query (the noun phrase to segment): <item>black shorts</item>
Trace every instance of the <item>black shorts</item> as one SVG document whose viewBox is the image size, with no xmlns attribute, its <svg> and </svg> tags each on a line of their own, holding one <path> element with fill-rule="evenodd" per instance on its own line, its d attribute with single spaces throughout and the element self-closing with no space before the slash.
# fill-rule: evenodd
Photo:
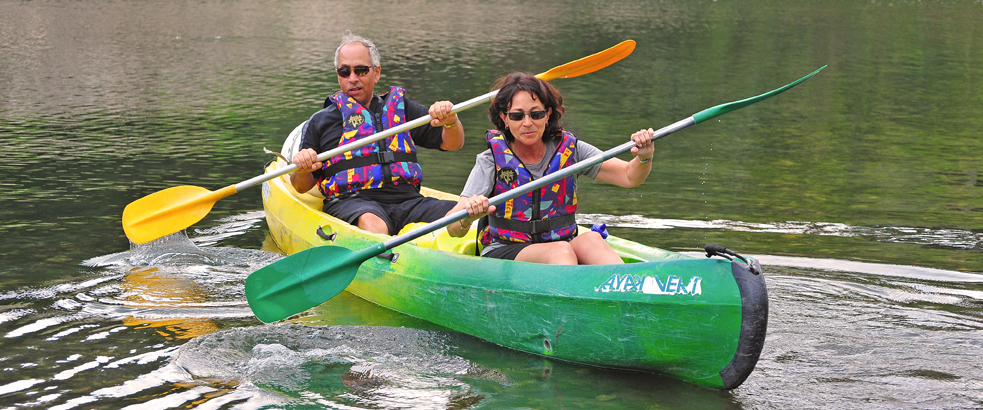
<svg viewBox="0 0 983 410">
<path fill-rule="evenodd" d="M 533 243 L 516 243 L 497 247 L 488 251 L 487 254 L 483 252 L 481 256 L 485 257 L 510 260 L 514 260 L 521 251 Z"/>
<path fill-rule="evenodd" d="M 534 243 L 514 243 L 496 247 L 486 252 L 482 252 L 481 257 L 487 257 L 501 259 L 514 260 L 521 251 Z M 569 242 L 573 240 L 574 236 L 572 236 L 566 239 L 560 239 Z"/>
<path fill-rule="evenodd" d="M 395 204 L 381 203 L 362 198 L 356 195 L 345 198 L 329 201 L 325 201 L 324 212 L 336 217 L 353 225 L 357 225 L 357 218 L 365 213 L 371 213 L 380 217 L 387 225 L 390 234 L 398 233 L 405 225 L 417 222 L 432 222 L 445 216 L 458 202 L 421 196 Z"/>
</svg>

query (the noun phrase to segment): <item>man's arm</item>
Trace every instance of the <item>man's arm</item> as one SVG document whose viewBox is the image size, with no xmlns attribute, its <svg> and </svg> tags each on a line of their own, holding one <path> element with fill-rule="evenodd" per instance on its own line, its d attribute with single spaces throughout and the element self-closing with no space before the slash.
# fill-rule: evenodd
<svg viewBox="0 0 983 410">
<path fill-rule="evenodd" d="M 321 176 L 320 172 L 323 162 L 315 160 L 318 154 L 336 147 L 342 130 L 340 113 L 333 105 L 314 114 L 308 121 L 304 128 L 299 152 L 295 153 L 291 160 L 293 164 L 297 166 L 298 170 L 290 174 L 290 180 L 295 190 L 301 193 L 307 192 L 315 186 Z"/>
<path fill-rule="evenodd" d="M 424 116 L 429 115 L 435 119 L 429 123 L 409 131 L 416 146 L 429 149 L 457 150 L 464 146 L 464 129 L 456 114 L 449 114 L 450 110 L 453 105 L 446 101 L 435 103 L 434 105 L 444 103 L 444 112 L 440 113 L 443 117 L 443 121 L 438 121 L 430 111 L 427 107 L 410 100 L 405 100 L 406 120 L 412 121 Z M 449 127 L 442 126 L 453 124 Z"/>
<path fill-rule="evenodd" d="M 317 181 L 312 172 L 321 168 L 324 163 L 316 161 L 317 153 L 314 149 L 306 148 L 293 155 L 293 164 L 297 166 L 297 170 L 290 174 L 290 181 L 296 191 L 300 193 L 304 193 L 309 191 L 315 186 Z"/>
</svg>

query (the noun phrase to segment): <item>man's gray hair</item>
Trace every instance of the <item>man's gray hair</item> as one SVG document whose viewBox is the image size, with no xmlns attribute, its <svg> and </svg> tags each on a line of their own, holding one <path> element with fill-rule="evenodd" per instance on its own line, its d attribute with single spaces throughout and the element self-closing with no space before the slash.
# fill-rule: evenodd
<svg viewBox="0 0 983 410">
<path fill-rule="evenodd" d="M 380 66 L 381 64 L 379 51 L 378 50 L 372 41 L 354 34 L 350 31 L 346 31 L 342 38 L 341 42 L 335 52 L 333 62 L 334 64 L 334 68 L 338 68 L 338 56 L 342 47 L 349 44 L 359 42 L 368 48 L 373 66 Z"/>
</svg>

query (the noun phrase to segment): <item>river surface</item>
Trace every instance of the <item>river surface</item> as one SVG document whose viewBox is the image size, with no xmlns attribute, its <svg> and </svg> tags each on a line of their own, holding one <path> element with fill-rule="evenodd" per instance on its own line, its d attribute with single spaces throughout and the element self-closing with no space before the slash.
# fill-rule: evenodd
<svg viewBox="0 0 983 410">
<path fill-rule="evenodd" d="M 414 1 L 239 1 L 1 0 L 0 5 L 0 352 L 0 409 L 215 409 L 306 408 L 437 409 L 491 408 L 594 409 L 983 408 L 983 138 L 983 5 L 978 1 Z M 703 109 L 772 90 L 828 64 L 818 75 L 787 93 L 659 140 L 652 174 L 641 188 L 627 190 L 581 180 L 579 222 L 607 223 L 612 234 L 649 245 L 688 253 L 714 242 L 761 259 L 771 304 L 767 337 L 758 366 L 743 385 L 731 391 L 712 390 L 653 375 L 578 366 L 519 353 L 387 310 L 345 292 L 292 323 L 264 325 L 251 315 L 242 286 L 247 274 L 283 257 L 268 238 L 259 188 L 220 200 L 201 223 L 149 246 L 132 246 L 121 230 L 122 209 L 140 197 L 174 186 L 193 185 L 215 190 L 260 174 L 289 131 L 320 108 L 325 96 L 338 90 L 330 59 L 345 29 L 374 38 L 383 55 L 383 85 L 402 85 L 415 102 L 463 101 L 487 92 L 494 79 L 514 70 L 538 73 L 633 38 L 639 45 L 630 57 L 597 73 L 552 82 L 565 96 L 565 126 L 602 150 L 616 146 L 639 128 L 660 128 Z M 482 107 L 461 113 L 468 141 L 460 152 L 421 152 L 426 186 L 459 193 L 489 124 Z"/>
</svg>

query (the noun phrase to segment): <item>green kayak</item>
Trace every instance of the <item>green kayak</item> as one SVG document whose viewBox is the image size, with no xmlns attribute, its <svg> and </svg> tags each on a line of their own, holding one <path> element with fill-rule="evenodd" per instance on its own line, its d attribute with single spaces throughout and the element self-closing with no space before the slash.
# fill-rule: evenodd
<svg viewBox="0 0 983 410">
<path fill-rule="evenodd" d="M 764 343 L 768 312 L 767 290 L 758 263 L 748 258 L 727 259 L 694 257 L 655 248 L 611 236 L 606 239 L 627 264 L 595 266 L 554 266 L 476 257 L 474 238 L 452 238 L 442 229 L 393 248 L 390 257 L 375 257 L 363 263 L 347 291 L 375 304 L 519 351 L 587 365 L 653 372 L 711 388 L 730 389 L 740 386 L 754 369 Z M 321 212 L 323 198 L 313 193 L 297 193 L 285 175 L 263 183 L 263 202 L 272 239 L 288 255 L 326 244 L 359 250 L 386 240 L 386 236 L 368 233 Z M 281 153 L 288 159 L 299 145 L 300 126 L 288 138 Z M 458 196 L 424 188 L 424 195 L 456 200 Z M 281 158 L 268 166 L 267 173 L 288 165 Z"/>
</svg>

